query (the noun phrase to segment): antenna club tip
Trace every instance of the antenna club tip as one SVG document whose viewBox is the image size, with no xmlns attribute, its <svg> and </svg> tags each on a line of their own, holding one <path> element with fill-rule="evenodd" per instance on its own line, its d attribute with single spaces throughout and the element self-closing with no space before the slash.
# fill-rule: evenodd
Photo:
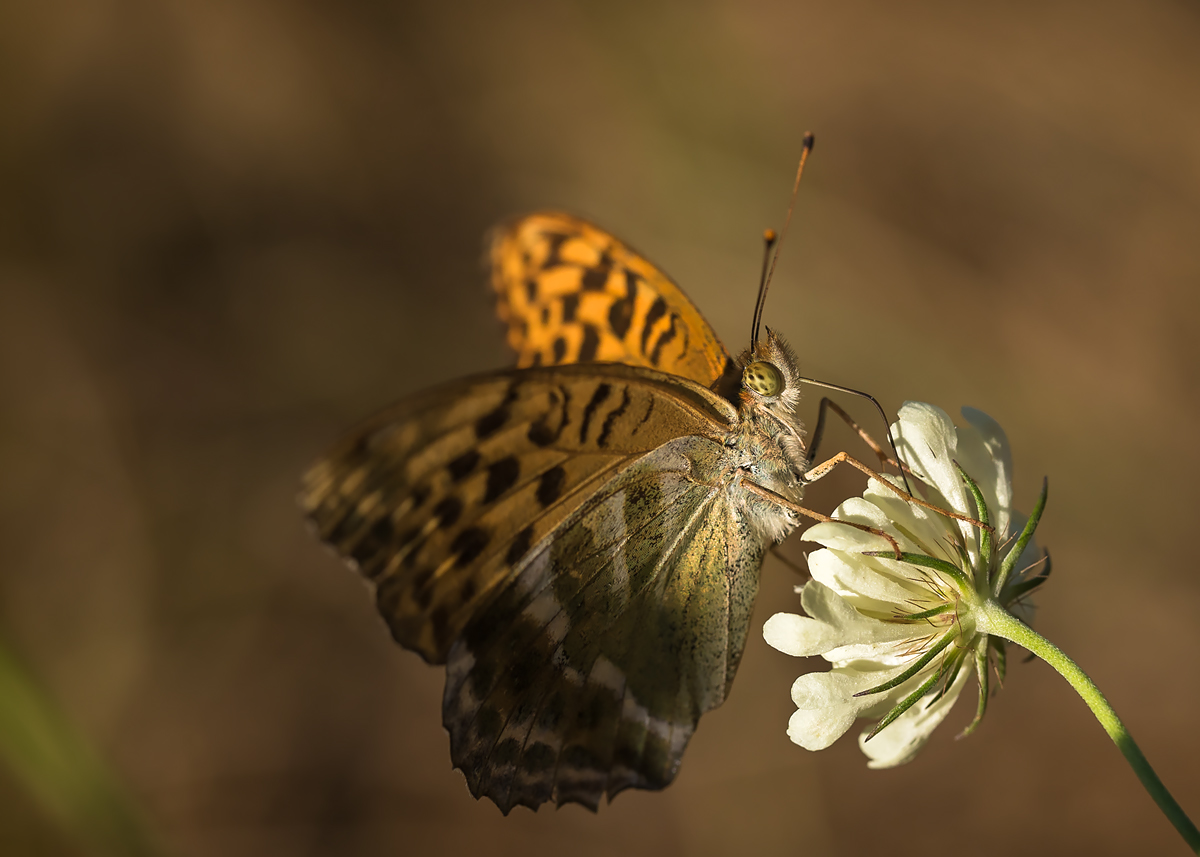
<svg viewBox="0 0 1200 857">
<path fill-rule="evenodd" d="M 815 141 L 815 135 L 811 132 L 805 132 L 803 139 L 803 148 L 810 151 L 813 149 Z"/>
<path fill-rule="evenodd" d="M 764 230 L 763 237 L 764 241 L 768 243 L 774 243 L 777 239 L 777 233 L 772 229 L 769 228 Z"/>
</svg>

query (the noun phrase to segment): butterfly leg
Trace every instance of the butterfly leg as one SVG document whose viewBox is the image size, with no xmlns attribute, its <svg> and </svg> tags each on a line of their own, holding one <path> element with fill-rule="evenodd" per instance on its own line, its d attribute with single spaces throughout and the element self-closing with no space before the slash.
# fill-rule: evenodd
<svg viewBox="0 0 1200 857">
<path fill-rule="evenodd" d="M 899 469 L 901 465 L 891 456 L 882 447 L 870 434 L 860 427 L 846 411 L 834 401 L 828 397 L 823 397 L 819 403 L 818 416 L 811 438 L 811 445 L 808 452 L 808 465 L 812 465 L 821 442 L 828 412 L 832 411 L 848 425 L 880 459 L 881 467 L 891 466 Z"/>
<path fill-rule="evenodd" d="M 994 528 L 975 519 L 940 507 L 923 500 L 882 478 L 880 474 L 843 451 L 836 454 L 822 463 L 812 467 L 800 476 L 801 482 L 808 484 L 817 481 L 830 473 L 838 464 L 846 463 L 872 478 L 907 501 L 950 518 L 963 521 L 990 532 L 994 532 Z"/>
<path fill-rule="evenodd" d="M 765 487 L 749 481 L 742 481 L 742 486 L 749 491 L 796 514 L 821 522 L 835 522 L 861 530 L 883 538 L 889 542 L 897 559 L 902 558 L 902 552 L 896 540 L 886 532 L 864 525 L 837 519 L 813 511 L 799 505 L 777 493 Z"/>
</svg>

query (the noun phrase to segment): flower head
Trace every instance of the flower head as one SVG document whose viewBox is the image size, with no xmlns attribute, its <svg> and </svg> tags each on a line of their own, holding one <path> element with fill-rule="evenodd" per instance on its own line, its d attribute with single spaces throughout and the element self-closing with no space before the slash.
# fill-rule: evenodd
<svg viewBox="0 0 1200 857">
<path fill-rule="evenodd" d="M 1023 598 L 1049 574 L 1048 558 L 1040 555 L 1031 537 L 1045 501 L 1045 490 L 1029 521 L 1012 511 L 1011 460 L 1006 437 L 997 423 L 978 410 L 963 409 L 966 426 L 956 428 L 944 410 L 922 403 L 905 403 L 893 428 L 900 459 L 909 467 L 912 492 L 934 506 L 974 519 L 976 523 L 955 519 L 915 504 L 872 478 L 862 497 L 845 501 L 834 513 L 835 522 L 813 525 L 803 538 L 825 546 L 808 557 L 812 579 L 799 589 L 806 616 L 778 613 L 763 626 L 767 643 L 792 656 L 822 655 L 834 668 L 799 676 L 791 690 L 797 709 L 789 723 L 788 736 L 808 750 L 824 749 L 847 731 L 859 716 L 879 720 L 860 736 L 860 745 L 875 769 L 910 761 L 954 704 L 973 671 L 980 689 L 978 712 L 967 733 L 977 726 L 987 705 L 989 664 L 1004 678 L 1004 641 L 988 635 L 984 607 L 1000 607 L 1028 621 L 1033 610 Z M 889 534 L 904 554 L 899 560 L 885 537 L 837 523 L 850 522 Z M 892 485 L 903 487 L 901 480 L 885 475 Z"/>
</svg>

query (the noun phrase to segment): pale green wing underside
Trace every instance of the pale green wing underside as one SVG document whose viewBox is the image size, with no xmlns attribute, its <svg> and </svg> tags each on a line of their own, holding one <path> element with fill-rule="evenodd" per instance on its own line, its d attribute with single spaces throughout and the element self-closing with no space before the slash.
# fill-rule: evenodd
<svg viewBox="0 0 1200 857">
<path fill-rule="evenodd" d="M 521 561 L 516 578 L 484 617 L 472 623 L 450 652 L 443 712 L 455 764 L 465 771 L 473 794 L 490 796 L 505 813 L 517 803 L 535 808 L 548 800 L 579 802 L 595 809 L 602 795 L 633 787 L 659 789 L 671 783 L 700 714 L 723 703 L 744 647 L 764 546 L 732 509 L 721 469 L 723 446 L 714 440 L 683 436 L 648 454 L 608 482 Z"/>
</svg>

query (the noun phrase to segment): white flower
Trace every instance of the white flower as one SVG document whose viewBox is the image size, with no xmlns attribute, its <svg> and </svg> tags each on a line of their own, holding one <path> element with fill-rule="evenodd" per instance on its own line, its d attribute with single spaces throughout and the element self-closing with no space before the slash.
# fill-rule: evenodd
<svg viewBox="0 0 1200 857">
<path fill-rule="evenodd" d="M 763 626 L 767 643 L 792 656 L 822 655 L 834 668 L 799 676 L 790 691 L 798 709 L 790 718 L 788 735 L 808 750 L 822 750 L 843 735 L 860 716 L 880 721 L 860 735 L 860 745 L 874 769 L 909 762 L 954 704 L 973 671 L 980 685 L 980 703 L 972 731 L 982 716 L 987 701 L 989 660 L 1003 680 L 1004 641 L 982 632 L 977 621 L 980 604 L 999 605 L 1027 621 L 1032 611 L 1022 598 L 1048 575 L 1048 561 L 1038 553 L 1031 536 L 1045 501 L 1045 490 L 1029 524 L 1011 509 L 1011 461 L 1006 437 L 997 423 L 980 411 L 963 409 L 967 425 L 957 429 L 944 411 L 924 403 L 905 403 L 893 428 L 898 452 L 913 474 L 907 479 L 914 492 L 932 505 L 990 524 L 994 533 L 914 504 L 872 478 L 862 496 L 842 503 L 832 517 L 889 533 L 904 553 L 902 561 L 894 558 L 894 547 L 883 537 L 834 522 L 813 525 L 803 538 L 825 546 L 808 557 L 812 580 L 798 589 L 806 616 L 778 613 Z M 900 479 L 888 476 L 890 483 L 904 487 Z"/>
</svg>

